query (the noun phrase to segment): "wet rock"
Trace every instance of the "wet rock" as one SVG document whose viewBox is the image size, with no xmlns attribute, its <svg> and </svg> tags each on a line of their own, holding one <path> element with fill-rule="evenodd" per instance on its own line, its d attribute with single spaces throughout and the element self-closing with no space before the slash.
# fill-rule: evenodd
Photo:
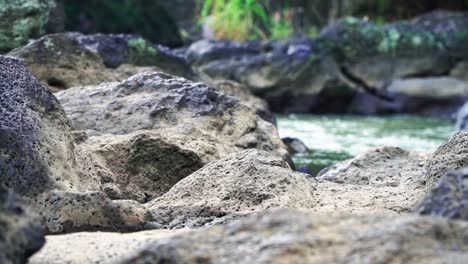
<svg viewBox="0 0 468 264">
<path fill-rule="evenodd" d="M 460 261 L 467 257 L 468 246 L 465 238 L 468 231 L 468 224 L 460 222 L 453 222 L 445 219 L 424 217 L 413 215 L 391 217 L 387 215 L 369 216 L 331 215 L 309 214 L 282 209 L 258 214 L 226 225 L 188 232 L 151 242 L 142 250 L 122 263 L 156 263 L 164 261 L 170 263 L 337 263 L 377 263 L 381 262 L 390 263 L 412 262 L 431 263 L 441 263 L 447 260 Z"/>
<path fill-rule="evenodd" d="M 171 128 L 177 133 L 189 135 L 195 129 L 200 130 L 228 146 L 235 146 L 242 149 L 255 148 L 276 152 L 284 156 L 288 155 L 285 148 L 278 136 L 277 131 L 273 124 L 267 122 L 257 116 L 254 109 L 250 108 L 234 97 L 224 95 L 215 89 L 208 86 L 158 72 L 138 74 L 120 83 L 108 83 L 95 86 L 79 87 L 60 92 L 56 94 L 63 106 L 72 124 L 73 130 L 87 130 L 92 136 L 106 133 L 115 134 L 126 134 L 139 130 L 154 130 Z"/>
<path fill-rule="evenodd" d="M 2 18 L 0 21 L 0 52 L 5 52 L 23 45 L 30 39 L 39 37 L 46 33 L 46 28 L 48 28 L 48 23 L 53 22 L 55 26 L 49 28 L 52 29 L 56 28 L 61 29 L 63 25 L 63 21 L 58 21 L 57 16 L 53 16 L 57 7 L 56 1 L 52 0 L 0 0 L 0 17 Z"/>
<path fill-rule="evenodd" d="M 79 166 L 85 166 L 85 162 L 76 162 L 81 159 L 76 153 L 68 120 L 58 100 L 31 75 L 19 60 L 8 57 L 0 56 L 0 177 L 0 182 L 19 194 L 24 196 L 31 197 L 51 189 L 58 189 L 67 190 L 92 187 L 94 183 L 91 176 Z"/>
<path fill-rule="evenodd" d="M 309 152 L 309 150 L 305 144 L 304 143 L 304 142 L 299 139 L 295 138 L 285 137 L 287 138 L 282 138 L 283 143 L 284 142 L 288 149 L 288 152 L 292 155 L 300 153 L 305 153 Z"/>
<path fill-rule="evenodd" d="M 308 179 L 306 175 L 293 172 L 282 158 L 257 150 L 246 150 L 209 164 L 177 183 L 166 194 L 146 204 L 153 214 L 155 222 L 166 228 L 198 227 L 208 225 L 227 222 L 254 212 L 276 207 L 301 208 L 311 208 L 314 204 L 313 196 L 314 190 L 314 183 Z"/>
<path fill-rule="evenodd" d="M 463 169 L 449 172 L 442 177 L 418 207 L 416 211 L 421 214 L 446 217 L 452 219 L 468 220 L 468 169 Z"/>
<path fill-rule="evenodd" d="M 468 155 L 466 149 L 468 146 L 468 132 L 463 131 L 457 133 L 451 137 L 443 144 L 437 149 L 430 159 L 427 166 L 426 183 L 426 188 L 429 192 L 434 186 L 436 186 L 439 180 L 443 175 L 452 170 L 459 169 L 468 166 Z"/>
<path fill-rule="evenodd" d="M 0 263 L 10 264 L 23 263 L 27 263 L 28 258 L 41 248 L 45 244 L 44 234 L 41 226 L 39 225 L 36 217 L 31 215 L 24 205 L 15 194 L 4 187 L 0 184 Z"/>
</svg>

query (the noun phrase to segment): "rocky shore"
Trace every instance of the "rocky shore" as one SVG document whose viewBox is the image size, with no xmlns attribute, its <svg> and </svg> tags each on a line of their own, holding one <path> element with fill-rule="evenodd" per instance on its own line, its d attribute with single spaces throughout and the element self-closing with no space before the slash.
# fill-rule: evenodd
<svg viewBox="0 0 468 264">
<path fill-rule="evenodd" d="M 0 56 L 0 263 L 28 263 L 32 264 L 87 263 L 463 263 L 468 257 L 468 132 L 458 132 L 431 154 L 389 146 L 377 147 L 327 168 L 316 176 L 296 171 L 291 154 L 309 151 L 299 140 L 279 138 L 272 111 L 292 111 L 356 113 L 411 113 L 444 115 L 453 114 L 468 94 L 466 68 L 465 28 L 468 22 L 467 14 L 441 12 L 419 17 L 409 22 L 379 26 L 350 18 L 324 30 L 316 40 L 299 38 L 265 43 L 197 42 L 184 49 L 169 49 L 132 35 L 61 33 L 46 35 L 9 51 L 8 56 Z M 365 40 L 358 48 L 355 39 Z"/>
</svg>

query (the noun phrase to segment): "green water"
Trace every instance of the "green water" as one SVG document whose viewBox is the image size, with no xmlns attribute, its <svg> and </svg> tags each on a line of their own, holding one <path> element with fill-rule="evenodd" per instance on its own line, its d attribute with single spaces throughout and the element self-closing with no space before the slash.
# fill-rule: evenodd
<svg viewBox="0 0 468 264">
<path fill-rule="evenodd" d="M 297 155 L 293 158 L 297 165 L 307 165 L 313 174 L 330 165 L 361 153 L 370 147 L 379 146 L 396 146 L 411 150 L 434 150 L 455 132 L 453 123 L 449 120 L 441 119 L 404 116 L 376 117 L 354 116 L 337 116 L 295 115 L 283 116 L 277 116 L 279 132 L 281 137 L 292 137 L 299 138 L 311 149 L 310 153 Z"/>
</svg>

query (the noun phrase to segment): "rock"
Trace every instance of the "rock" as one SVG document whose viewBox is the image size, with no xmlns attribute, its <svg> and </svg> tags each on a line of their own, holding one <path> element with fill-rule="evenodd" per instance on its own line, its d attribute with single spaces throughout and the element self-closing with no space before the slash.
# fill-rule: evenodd
<svg viewBox="0 0 468 264">
<path fill-rule="evenodd" d="M 452 219 L 459 219 L 468 221 L 468 169 L 464 168 L 456 171 L 449 172 L 443 176 L 432 190 L 428 194 L 421 204 L 417 207 L 417 212 L 424 215 L 430 215 L 446 217 Z"/>
<path fill-rule="evenodd" d="M 146 202 L 164 194 L 180 180 L 204 166 L 208 162 L 228 154 L 222 152 L 233 153 L 238 148 L 231 150 L 226 146 L 222 145 L 214 139 L 209 139 L 201 133 L 188 135 L 179 134 L 169 130 L 167 131 L 138 131 L 125 135 L 111 135 L 107 134 L 91 137 L 85 142 L 81 146 L 85 152 L 93 154 L 96 170 L 108 187 L 104 190 L 112 199 L 129 199 L 141 202 Z"/>
<path fill-rule="evenodd" d="M 131 71 L 132 75 L 139 72 L 147 70 L 147 68 L 137 69 L 136 67 L 117 70 L 109 69 L 104 65 L 103 59 L 97 51 L 93 50 L 94 46 L 87 46 L 83 44 L 85 36 L 79 33 L 59 33 L 45 36 L 32 42 L 25 46 L 11 51 L 9 55 L 22 59 L 33 74 L 37 78 L 52 91 L 54 92 L 76 86 L 95 84 L 108 81 L 117 81 L 130 77 L 126 71 Z"/>
<path fill-rule="evenodd" d="M 57 7 L 56 1 L 52 0 L 0 0 L 0 53 L 2 53 L 23 45 L 30 39 L 39 37 L 46 33 L 49 21 L 59 25 L 58 28 L 61 29 L 60 23 L 56 20 L 58 16 L 53 16 Z"/>
<path fill-rule="evenodd" d="M 463 61 L 456 64 L 456 65 L 450 72 L 450 76 L 459 80 L 464 80 L 462 81 L 468 82 L 468 73 L 467 75 L 468 69 L 468 61 Z"/>
<path fill-rule="evenodd" d="M 354 18 L 346 18 L 324 29 L 316 39 L 297 37 L 281 41 L 239 43 L 223 41 L 198 41 L 185 50 L 187 61 L 197 71 L 216 79 L 227 79 L 239 82 L 247 86 L 251 91 L 267 100 L 272 106 L 274 112 L 357 113 L 412 113 L 436 115 L 444 115 L 465 100 L 468 95 L 465 82 L 449 76 L 451 72 L 458 62 L 465 61 L 468 55 L 463 46 L 466 41 L 465 31 L 468 21 L 466 13 L 436 12 L 418 17 L 412 21 L 390 23 L 382 26 Z M 362 108 L 358 102 L 363 93 L 377 101 Z"/>
<path fill-rule="evenodd" d="M 0 183 L 0 263 L 10 264 L 8 263 L 27 263 L 28 258 L 41 248 L 45 242 L 43 230 L 37 222 L 36 217 L 31 215 L 27 209 L 23 205 L 19 198 L 6 188 Z"/>
<path fill-rule="evenodd" d="M 396 147 L 379 147 L 371 149 L 356 157 L 337 164 L 323 170 L 318 174 L 315 195 L 318 206 L 311 209 L 311 211 L 326 213 L 335 212 L 400 214 L 406 212 L 411 212 L 424 196 L 425 192 L 425 166 L 429 157 L 424 153 L 409 152 Z"/>
<path fill-rule="evenodd" d="M 466 149 L 468 146 L 468 132 L 463 131 L 457 133 L 451 137 L 443 144 L 437 149 L 430 159 L 427 166 L 426 183 L 426 188 L 429 192 L 434 186 L 436 186 L 439 180 L 443 175 L 452 170 L 459 169 L 463 168 L 468 166 L 468 155 Z"/>
<path fill-rule="evenodd" d="M 100 228 L 104 230 L 138 230 L 144 223 L 146 209 L 134 202 L 113 202 L 101 193 L 88 193 L 85 191 L 100 191 L 102 179 L 95 171 L 92 157 L 85 155 L 80 146 L 75 145 L 75 139 L 72 135 L 69 123 L 61 106 L 57 99 L 30 74 L 19 60 L 8 57 L 0 56 L 0 182 L 24 197 L 34 211 L 42 215 L 42 222 L 48 232 L 67 232 Z"/>
<path fill-rule="evenodd" d="M 308 175 L 293 172 L 282 158 L 263 151 L 251 149 L 241 152 L 211 163 L 180 181 L 165 194 L 147 204 L 153 215 L 155 222 L 166 228 L 197 227 L 230 221 L 248 214 L 276 207 L 299 208 L 305 209 L 314 206 L 313 194 L 314 190 L 314 183 L 308 179 Z"/>
<path fill-rule="evenodd" d="M 301 213 L 284 209 L 280 209 L 254 215 L 225 225 L 187 232 L 151 242 L 143 249 L 121 263 L 157 263 L 161 262 L 176 263 L 323 263 L 399 263 L 403 262 L 442 263 L 448 260 L 462 262 L 467 257 L 468 247 L 465 237 L 468 231 L 468 224 L 439 218 L 431 218 L 412 215 L 390 217 L 386 215 L 365 216 L 339 215 L 338 216 Z"/>
<path fill-rule="evenodd" d="M 397 147 L 379 147 L 370 149 L 354 158 L 350 159 L 329 167 L 320 172 L 317 177 L 319 179 L 340 183 L 363 185 L 384 186 L 415 185 L 423 187 L 425 183 L 425 174 L 426 170 L 425 166 L 429 157 L 424 153 L 410 152 Z"/>
<path fill-rule="evenodd" d="M 456 124 L 455 126 L 457 131 L 467 130 L 468 128 L 468 103 L 465 103 L 458 111 L 456 117 Z"/>
<path fill-rule="evenodd" d="M 46 194 L 39 198 L 37 204 L 37 210 L 42 218 L 46 232 L 51 234 L 85 231 L 103 231 L 126 232 L 132 232 L 145 229 L 145 225 L 153 219 L 145 207 L 136 201 L 124 200 L 111 201 L 103 192 L 68 192 L 54 191 Z"/>
<path fill-rule="evenodd" d="M 278 136 L 277 131 L 273 124 L 267 122 L 257 116 L 254 109 L 249 108 L 234 97 L 227 96 L 208 86 L 158 72 L 138 74 L 121 83 L 108 83 L 96 86 L 79 87 L 60 92 L 56 94 L 70 119 L 74 130 L 87 130 L 91 135 L 108 134 L 126 134 L 139 130 L 152 130 L 172 128 L 174 132 L 189 135 L 195 128 L 228 146 L 235 146 L 242 149 L 255 148 L 275 152 L 287 157 L 287 151 Z"/>
<path fill-rule="evenodd" d="M 288 152 L 292 155 L 300 153 L 305 153 L 309 152 L 309 150 L 305 144 L 304 143 L 304 142 L 299 139 L 295 138 L 286 137 L 281 139 L 284 142 L 288 149 Z"/>
<path fill-rule="evenodd" d="M 77 156 L 73 142 L 68 120 L 58 100 L 31 75 L 19 60 L 8 57 L 0 56 L 0 182 L 19 194 L 24 196 L 31 197 L 52 189 L 70 190 L 77 189 L 86 189 L 94 187 L 95 183 L 91 175 L 80 166 L 86 166 L 86 162 Z"/>
<path fill-rule="evenodd" d="M 125 258 L 137 253 L 149 244 L 169 236 L 183 232 L 176 230 L 155 230 L 151 231 L 145 231 L 130 233 L 83 232 L 63 235 L 58 235 L 48 236 L 45 246 L 29 260 L 28 264 L 51 264 L 74 263 L 80 264 L 93 263 L 111 264 L 120 262 Z"/>
</svg>

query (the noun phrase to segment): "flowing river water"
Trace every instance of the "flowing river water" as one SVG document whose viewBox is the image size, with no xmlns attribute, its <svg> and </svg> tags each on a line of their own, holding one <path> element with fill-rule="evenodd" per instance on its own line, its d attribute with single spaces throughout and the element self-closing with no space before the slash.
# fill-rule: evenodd
<svg viewBox="0 0 468 264">
<path fill-rule="evenodd" d="M 383 117 L 316 115 L 308 115 L 297 114 L 288 116 L 282 115 L 277 116 L 279 132 L 281 137 L 293 137 L 301 139 L 311 151 L 307 153 L 294 156 L 294 160 L 297 166 L 307 166 L 312 174 L 316 174 L 323 168 L 361 153 L 370 147 L 379 146 L 397 146 L 409 150 L 433 151 L 455 132 L 453 123 L 449 120 L 445 119 L 428 118 L 408 116 L 387 116 Z"/>
</svg>

